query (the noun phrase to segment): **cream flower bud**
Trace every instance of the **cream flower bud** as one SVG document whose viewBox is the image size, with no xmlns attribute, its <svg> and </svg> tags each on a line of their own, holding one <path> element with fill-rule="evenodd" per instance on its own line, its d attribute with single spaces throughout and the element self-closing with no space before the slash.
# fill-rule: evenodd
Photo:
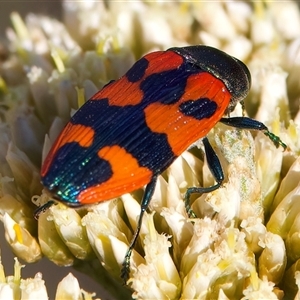
<svg viewBox="0 0 300 300">
<path fill-rule="evenodd" d="M 262 219 L 255 217 L 250 217 L 247 219 L 242 221 L 240 225 L 242 229 L 242 233 L 243 231 L 247 237 L 245 239 L 249 247 L 255 254 L 259 253 L 262 249 L 262 242 L 267 232 L 266 227 L 262 224 Z"/>
<path fill-rule="evenodd" d="M 48 48 L 54 47 L 60 52 L 63 57 L 68 56 L 70 51 L 74 52 L 78 52 L 81 50 L 77 43 L 73 40 L 70 34 L 67 30 L 63 23 L 53 18 L 46 16 L 31 14 L 26 17 L 26 23 L 29 28 L 30 29 L 34 28 L 36 31 L 38 27 L 39 28 L 43 37 L 39 40 L 40 44 L 44 41 L 45 45 L 47 41 L 51 41 L 51 43 L 48 42 Z M 59 35 L 56 33 L 59 32 Z"/>
<path fill-rule="evenodd" d="M 33 299 L 46 300 L 48 299 L 48 296 L 44 280 L 42 280 L 42 275 L 39 273 L 37 273 L 34 278 L 24 279 L 21 280 L 20 288 L 22 293 L 21 300 Z"/>
<path fill-rule="evenodd" d="M 199 175 L 202 171 L 203 163 L 199 158 L 186 151 L 180 156 L 176 159 L 172 165 L 168 169 L 167 174 L 175 179 L 175 181 L 181 192 L 185 192 L 187 187 L 190 187 L 199 185 Z"/>
<path fill-rule="evenodd" d="M 251 39 L 254 44 L 267 44 L 273 41 L 273 40 L 275 36 L 275 30 L 273 25 L 271 21 L 271 16 L 269 12 L 264 8 L 264 4 L 261 2 L 255 2 L 254 5 L 254 14 L 252 14 L 251 23 Z"/>
<path fill-rule="evenodd" d="M 185 299 L 195 299 L 199 297 L 204 299 L 207 295 L 209 286 L 217 272 L 219 276 L 218 269 L 216 266 L 220 259 L 219 259 L 213 254 L 211 248 L 201 255 L 197 257 L 197 260 L 190 271 L 184 279 L 183 284 L 183 288 L 182 297 Z M 201 280 L 197 279 L 201 276 Z"/>
<path fill-rule="evenodd" d="M 39 243 L 41 247 L 43 253 L 48 259 L 61 266 L 69 266 L 74 264 L 75 258 L 68 248 L 64 243 L 60 237 L 57 231 L 52 217 L 51 216 L 51 211 L 49 210 L 39 215 L 38 224 L 38 235 Z M 56 204 L 59 205 L 64 205 L 62 204 Z"/>
<path fill-rule="evenodd" d="M 122 28 L 122 32 L 121 36 L 123 44 L 132 49 L 144 52 L 144 50 L 140 48 L 143 47 L 143 28 L 141 22 L 140 15 L 143 15 L 144 8 L 139 1 L 134 2 L 127 2 L 123 4 L 120 1 L 119 3 L 115 2 L 110 2 L 112 6 L 119 13 L 116 13 L 114 22 L 118 28 Z M 141 37 L 141 39 L 137 39 L 131 34 L 134 30 L 137 36 Z M 131 9 L 129 8 L 131 4 Z"/>
<path fill-rule="evenodd" d="M 297 186 L 300 181 L 300 157 L 298 157 L 294 162 L 283 179 L 282 180 L 279 188 L 277 192 L 273 201 L 271 210 L 274 211 L 287 194 L 297 187 Z"/>
<path fill-rule="evenodd" d="M 78 213 L 73 209 L 60 205 L 55 205 L 50 208 L 52 212 L 53 220 L 55 224 L 57 231 L 65 244 L 76 258 L 83 260 L 86 259 L 90 259 L 93 255 L 92 249 L 88 241 L 88 240 L 85 228 L 81 224 L 81 219 Z"/>
<path fill-rule="evenodd" d="M 199 35 L 199 39 L 203 45 L 209 45 L 216 48 L 220 48 L 221 46 L 221 42 L 213 35 L 203 30 L 200 30 L 198 34 Z"/>
<path fill-rule="evenodd" d="M 253 12 L 251 11 L 251 7 L 249 3 L 245 2 L 225 2 L 224 4 L 228 13 L 230 20 L 234 24 L 236 29 L 240 32 L 244 33 L 248 32 L 249 26 L 249 20 Z"/>
<path fill-rule="evenodd" d="M 24 266 L 20 264 L 18 260 L 15 257 L 14 270 L 14 275 L 12 276 L 7 276 L 5 277 L 4 269 L 1 260 L 0 263 L 1 270 L 0 291 L 0 299 L 7 300 L 21 299 L 21 294 L 20 285 L 19 287 L 21 280 L 21 270 Z"/>
<path fill-rule="evenodd" d="M 173 39 L 172 34 L 172 32 L 167 19 L 162 18 L 158 17 L 157 13 L 158 12 L 154 10 L 150 10 L 148 13 L 144 15 L 141 24 L 142 27 L 144 32 L 147 32 L 147 35 L 144 35 L 144 44 L 148 46 L 149 45 L 157 45 L 161 46 L 166 49 L 167 45 L 173 44 L 172 43 Z M 159 30 L 160 34 L 158 35 L 156 34 Z"/>
<path fill-rule="evenodd" d="M 69 273 L 67 276 L 62 279 L 59 283 L 57 287 L 55 298 L 55 300 L 62 300 L 60 299 L 69 300 L 93 300 L 95 293 L 91 293 L 87 292 L 80 288 L 78 280 L 71 274 L 73 273 Z M 98 298 L 94 299 L 97 300 L 101 300 Z"/>
<path fill-rule="evenodd" d="M 5 237 L 10 246 L 15 254 L 22 259 L 27 262 L 35 262 L 41 259 L 42 255 L 40 247 L 35 238 L 24 228 L 23 228 L 17 223 L 6 213 L 3 217 L 3 221 L 5 232 Z"/>
<path fill-rule="evenodd" d="M 109 77 L 107 74 L 108 71 L 105 65 L 106 62 L 105 55 L 100 55 L 95 51 L 90 51 L 85 53 L 82 58 L 82 53 L 79 53 L 76 57 L 70 58 L 72 64 L 74 67 L 77 62 L 77 71 L 81 76 L 82 79 L 86 80 L 88 79 L 95 83 L 98 88 L 102 86 L 99 85 L 105 83 L 110 79 L 115 77 Z M 87 95 L 87 101 L 94 93 Z"/>
<path fill-rule="evenodd" d="M 300 114 L 297 114 L 299 115 L 295 117 L 295 121 L 291 120 L 289 123 L 289 125 L 285 133 L 284 137 L 287 143 L 292 151 L 290 154 L 292 160 L 296 160 L 294 159 L 298 156 L 295 154 L 299 151 L 300 147 L 300 140 L 298 137 L 300 133 L 300 128 L 299 124 L 300 124 L 299 120 Z"/>
<path fill-rule="evenodd" d="M 299 212 L 294 221 L 289 231 L 285 241 L 287 250 L 287 254 L 288 258 L 292 263 L 300 258 L 300 251 L 299 247 L 300 241 L 300 212 Z"/>
<path fill-rule="evenodd" d="M 62 4 L 64 8 L 64 22 L 67 29 L 71 32 L 74 39 L 85 49 L 91 48 L 92 44 L 92 40 L 96 31 L 97 33 L 99 24 L 103 24 L 102 31 L 107 32 L 106 23 L 107 18 L 107 14 L 104 2 L 100 1 L 94 2 L 86 1 L 77 3 L 64 1 Z M 89 20 L 89 22 L 85 22 L 85 20 Z M 77 28 L 77 30 L 73 29 Z"/>
<path fill-rule="evenodd" d="M 300 187 L 299 185 L 287 195 L 284 198 L 280 203 L 272 214 L 267 224 L 267 230 L 280 235 L 284 239 L 286 238 L 289 231 L 299 213 L 299 199 Z"/>
<path fill-rule="evenodd" d="M 118 78 L 124 75 L 130 67 L 134 64 L 135 60 L 134 56 L 131 50 L 126 47 L 122 46 L 122 42 L 120 40 L 118 36 L 107 40 L 106 42 L 108 45 L 107 49 L 102 51 L 105 52 L 99 57 L 103 59 L 103 55 L 104 53 L 104 58 L 105 70 L 107 74 L 107 79 L 102 83 L 106 84 L 107 80 L 114 79 Z M 94 79 L 96 80 L 97 78 L 95 75 Z M 112 40 L 112 42 L 109 41 Z"/>
<path fill-rule="evenodd" d="M 236 229 L 232 228 L 227 228 L 224 232 L 213 241 L 211 241 L 212 245 L 211 249 L 209 249 L 198 255 L 197 260 L 183 281 L 183 288 L 182 297 L 186 299 L 206 298 L 210 299 L 215 297 L 215 293 L 221 289 L 222 289 L 229 298 L 231 298 L 238 295 L 243 288 L 243 279 L 242 282 L 237 274 L 240 274 L 241 277 L 248 278 L 250 274 L 250 270 L 254 267 L 254 257 L 248 249 L 244 240 L 245 236 Z"/>
<path fill-rule="evenodd" d="M 196 263 L 197 262 L 197 258 L 199 254 L 204 253 L 211 247 L 218 235 L 217 234 L 219 227 L 218 223 L 216 221 L 209 218 L 202 219 L 195 219 L 194 224 L 194 232 L 192 237 L 189 243 L 182 254 L 180 270 L 183 275 L 187 275 Z"/>
<path fill-rule="evenodd" d="M 137 225 L 138 217 L 139 217 L 141 208 L 137 201 L 135 200 L 131 194 L 126 194 L 121 197 L 121 198 L 123 202 L 124 208 L 125 211 L 132 229 L 135 229 Z M 140 236 L 142 236 L 148 233 L 147 227 L 145 226 L 144 222 L 142 222 L 141 233 L 140 231 Z"/>
<path fill-rule="evenodd" d="M 9 96 L 11 92 L 19 93 L 23 93 L 23 97 L 24 96 L 24 92 L 17 86 L 23 83 L 24 77 L 24 66 L 21 61 L 19 57 L 14 56 L 12 57 L 2 63 L 1 70 L 1 78 L 5 78 L 5 85 L 3 82 L 1 85 L 1 90 L 8 96 Z M 12 88 L 11 85 L 15 86 L 17 87 Z M 25 98 L 27 98 L 26 95 Z M 10 87 L 9 89 L 7 88 Z"/>
<path fill-rule="evenodd" d="M 278 187 L 280 179 L 280 172 L 282 165 L 283 153 L 282 149 L 277 149 L 271 141 L 265 136 L 259 132 L 255 140 L 256 151 L 255 152 L 255 159 L 257 176 L 261 184 L 261 189 L 263 200 L 262 204 L 263 204 L 265 210 L 264 212 L 267 216 L 270 211 L 273 199 Z"/>
<path fill-rule="evenodd" d="M 5 276 L 4 269 L 0 259 L 0 300 L 13 300 L 18 299 L 22 300 L 33 299 L 48 299 L 47 291 L 44 280 L 42 280 L 42 273 L 37 273 L 33 278 L 21 279 L 21 270 L 24 266 L 20 264 L 18 260 L 15 257 L 14 270 L 14 274 L 9 276 Z M 69 274 L 58 285 L 55 299 L 68 299 L 87 300 L 91 300 L 96 295 L 84 291 L 80 289 L 77 279 L 73 275 Z"/>
<path fill-rule="evenodd" d="M 165 235 L 161 235 L 156 232 L 153 221 L 153 213 L 150 215 L 145 215 L 144 219 L 144 223 L 148 229 L 149 234 L 145 236 L 144 245 L 146 265 L 143 264 L 139 265 L 130 282 L 132 282 L 132 287 L 135 291 L 132 298 L 139 299 L 149 299 L 176 298 L 180 295 L 181 285 L 181 281 L 175 265 L 170 254 L 169 249 L 172 244 L 168 241 L 169 237 Z"/>
<path fill-rule="evenodd" d="M 257 75 L 257 80 L 259 80 L 261 90 L 260 105 L 256 117 L 258 120 L 265 121 L 269 121 L 274 119 L 275 112 L 277 115 L 278 108 L 280 108 L 280 115 L 282 120 L 287 121 L 290 119 L 289 105 L 288 100 L 286 83 L 287 75 L 289 75 L 278 66 L 270 65 L 260 69 Z"/>
<path fill-rule="evenodd" d="M 59 117 L 56 117 L 52 122 L 49 132 L 45 137 L 42 153 L 42 161 L 43 163 L 52 146 L 55 140 L 64 127 L 65 124 L 64 123 L 63 119 Z"/>
<path fill-rule="evenodd" d="M 30 84 L 30 88 L 36 108 L 40 116 L 45 122 L 49 123 L 52 118 L 56 115 L 56 110 L 55 105 L 54 98 L 53 94 L 49 93 L 49 88 L 48 83 L 49 75 L 44 69 L 34 66 L 28 71 L 27 76 Z"/>
<path fill-rule="evenodd" d="M 77 108 L 77 98 L 76 91 L 74 85 L 77 80 L 77 75 L 73 69 L 69 69 L 61 73 L 55 70 L 52 73 L 49 79 L 48 78 L 49 84 L 49 92 L 53 94 L 55 99 L 55 103 L 57 111 L 58 116 L 66 120 L 70 119 L 70 112 L 71 108 Z"/>
<path fill-rule="evenodd" d="M 163 216 L 169 227 L 170 232 L 172 235 L 173 257 L 174 261 L 178 264 L 182 258 L 182 252 L 186 247 L 190 241 L 193 235 L 193 227 L 192 223 L 187 220 L 180 212 L 176 211 L 172 208 L 163 208 L 161 215 Z M 182 210 L 184 210 L 184 204 L 181 200 L 182 206 Z"/>
<path fill-rule="evenodd" d="M 297 112 L 295 119 L 296 122 L 298 122 L 300 116 L 299 115 L 297 100 L 300 90 L 299 82 L 298 80 L 298 76 L 300 69 L 300 36 L 290 42 L 286 49 L 283 64 L 288 72 L 287 82 L 287 86 L 289 94 L 289 99 L 290 107 L 291 111 Z"/>
<path fill-rule="evenodd" d="M 0 197 L 0 216 L 4 216 L 6 212 L 10 217 L 11 218 L 23 228 L 27 230 L 31 233 L 35 233 L 36 227 L 36 221 L 32 216 L 32 209 L 24 203 L 19 201 L 19 200 L 12 196 L 6 193 L 3 197 Z"/>
<path fill-rule="evenodd" d="M 245 61 L 250 54 L 252 49 L 252 45 L 250 41 L 251 40 L 249 40 L 243 36 L 237 36 L 236 38 L 228 42 L 228 43 L 222 50 L 239 59 L 243 61 Z"/>
<path fill-rule="evenodd" d="M 165 178 L 162 176 L 158 176 L 156 186 L 151 200 L 149 204 L 149 209 L 154 210 L 159 213 L 161 212 L 162 208 L 171 205 L 171 207 L 175 206 L 180 201 L 181 197 L 179 190 L 179 188 L 175 182 L 174 184 L 175 179 L 173 178 L 171 179 L 171 183 L 166 182 Z M 137 201 L 130 196 L 126 194 L 122 198 L 126 212 L 131 215 L 130 209 L 131 205 L 131 201 Z M 134 207 L 133 219 L 139 211 L 140 207 L 136 206 L 136 203 L 133 203 Z M 169 189 L 170 184 L 175 188 L 171 190 Z M 170 199 L 170 204 L 169 202 Z"/>
<path fill-rule="evenodd" d="M 257 275 L 252 274 L 250 283 L 247 287 L 243 292 L 245 296 L 240 300 L 252 300 L 263 299 L 278 300 L 278 298 L 274 291 L 274 283 L 268 281 L 266 277 L 262 279 L 258 278 Z"/>
<path fill-rule="evenodd" d="M 300 34 L 300 16 L 299 9 L 296 2 L 292 1 L 286 1 L 284 2 L 277 2 L 269 3 L 268 7 L 270 8 L 270 11 L 273 16 L 274 23 L 276 28 L 279 32 L 278 34 L 283 37 L 287 40 L 292 40 L 290 39 L 298 38 Z"/>
<path fill-rule="evenodd" d="M 59 299 L 70 300 L 76 299 L 80 300 L 84 300 L 78 281 L 70 272 L 58 285 L 55 297 L 55 300 L 61 300 Z"/>
<path fill-rule="evenodd" d="M 15 299 L 14 295 L 14 291 L 13 290 L 10 286 L 6 284 L 0 283 L 0 300 L 13 300 Z"/>
<path fill-rule="evenodd" d="M 258 266 L 260 279 L 265 276 L 270 281 L 276 284 L 280 282 L 284 274 L 285 268 L 287 263 L 286 252 L 284 242 L 280 236 L 272 233 L 271 232 L 267 232 L 264 238 L 264 249 L 261 254 L 259 258 L 259 264 Z"/>
<path fill-rule="evenodd" d="M 211 3 L 203 2 L 193 2 L 194 14 L 195 19 L 201 24 L 203 29 L 219 39 L 228 40 L 233 39 L 236 35 L 236 29 L 230 18 L 225 11 L 225 7 L 219 2 L 209 2 Z M 224 30 L 220 30 L 221 27 Z M 211 16 L 215 16 L 212 18 Z"/>
<path fill-rule="evenodd" d="M 127 251 L 131 235 L 128 240 L 126 235 L 130 236 L 128 227 L 127 227 L 122 219 L 118 216 L 115 221 L 120 220 L 117 222 L 112 222 L 109 213 L 99 207 L 94 212 L 90 212 L 82 218 L 82 223 L 86 228 L 88 238 L 91 245 L 96 254 L 104 265 L 106 269 L 110 271 L 115 278 L 120 278 L 120 269 Z M 131 257 L 131 267 L 136 268 L 144 259 L 134 250 Z M 109 209 L 114 211 L 113 204 L 108 205 Z"/>
<path fill-rule="evenodd" d="M 161 197 L 161 202 L 165 201 L 167 203 L 161 203 L 166 205 L 160 205 L 160 210 L 164 207 L 174 208 L 177 212 L 178 211 L 183 214 L 185 213 L 185 209 L 182 204 L 183 204 L 181 193 L 181 188 L 182 186 L 187 184 L 187 181 L 185 181 L 181 182 L 181 186 L 177 181 L 179 179 L 175 177 L 171 174 L 169 174 L 168 179 L 166 190 L 166 195 L 163 197 Z M 158 211 L 158 207 L 154 210 Z M 162 176 L 159 177 L 163 178 Z"/>
<path fill-rule="evenodd" d="M 39 194 L 41 190 L 41 186 L 39 180 L 39 173 L 37 169 L 30 160 L 27 155 L 12 143 L 10 143 L 6 157 L 8 163 L 14 177 L 15 183 L 18 187 L 19 192 L 23 199 L 30 199 L 31 195 Z"/>
<path fill-rule="evenodd" d="M 194 21 L 193 15 L 189 13 L 190 9 L 190 3 L 185 2 L 181 2 L 178 7 L 171 4 L 168 7 L 168 12 L 166 9 L 166 14 L 169 26 L 170 26 L 174 40 L 180 41 L 180 42 L 185 44 L 185 42 L 189 37 L 191 33 L 190 29 Z M 180 22 L 176 21 L 180 19 L 181 20 Z"/>
<path fill-rule="evenodd" d="M 8 30 L 8 37 L 12 45 L 17 49 L 19 53 L 19 57 L 23 60 L 26 65 L 34 65 L 42 68 L 49 72 L 53 69 L 52 64 L 49 62 L 44 54 L 48 52 L 49 48 L 49 41 L 45 38 L 44 34 L 41 29 L 36 26 L 28 27 L 28 22 L 24 23 L 22 19 L 18 13 L 15 12 L 11 14 L 11 19 L 15 32 L 12 30 Z M 32 32 L 36 33 L 35 34 L 35 38 L 32 38 Z"/>
<path fill-rule="evenodd" d="M 288 299 L 292 299 L 296 295 L 299 290 L 298 287 L 298 283 L 299 275 L 296 274 L 299 272 L 300 272 L 300 260 L 298 259 L 294 264 L 287 269 L 284 275 L 283 281 L 282 284 L 284 288 L 285 294 L 285 295 L 287 298 Z"/>
</svg>

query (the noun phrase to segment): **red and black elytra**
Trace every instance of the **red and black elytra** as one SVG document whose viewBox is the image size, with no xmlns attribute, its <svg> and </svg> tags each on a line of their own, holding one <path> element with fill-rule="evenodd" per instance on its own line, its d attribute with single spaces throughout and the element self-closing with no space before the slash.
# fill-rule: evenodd
<svg viewBox="0 0 300 300">
<path fill-rule="evenodd" d="M 219 160 L 206 137 L 207 133 L 219 122 L 238 128 L 263 131 L 273 142 L 277 146 L 286 147 L 277 136 L 271 133 L 263 123 L 246 117 L 225 118 L 248 93 L 252 81 L 248 68 L 239 60 L 217 49 L 202 45 L 197 45 L 149 53 L 136 62 L 123 77 L 106 85 L 89 100 L 75 113 L 56 140 L 42 166 L 41 175 L 42 183 L 54 199 L 73 207 L 105 201 L 146 186 L 141 205 L 141 210 L 136 230 L 123 263 L 122 278 L 126 282 L 129 275 L 130 257 L 140 231 L 143 214 L 147 208 L 153 194 L 158 176 L 171 165 L 174 160 L 196 141 L 202 138 L 208 163 L 217 183 L 213 186 L 208 188 L 191 187 L 186 191 L 186 207 L 190 216 L 194 216 L 189 203 L 191 193 L 203 193 L 215 190 L 220 186 L 224 178 Z M 41 207 L 36 214 L 45 209 Z"/>
</svg>

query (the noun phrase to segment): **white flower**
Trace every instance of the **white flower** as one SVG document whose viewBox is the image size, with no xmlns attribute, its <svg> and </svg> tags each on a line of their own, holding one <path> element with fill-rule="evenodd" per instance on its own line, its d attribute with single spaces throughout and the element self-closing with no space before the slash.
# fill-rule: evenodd
<svg viewBox="0 0 300 300">
<path fill-rule="evenodd" d="M 138 299 L 145 298 L 158 299 L 167 298 L 172 299 L 179 297 L 181 289 L 181 281 L 175 265 L 169 251 L 172 244 L 168 241 L 169 237 L 165 235 L 160 235 L 156 232 L 153 221 L 153 214 L 151 215 L 145 215 L 144 219 L 149 231 L 149 235 L 146 236 L 144 241 L 145 253 L 145 258 L 146 264 L 139 265 L 130 282 L 132 282 L 132 288 L 136 291 L 133 295 L 133 298 Z"/>
<path fill-rule="evenodd" d="M 300 187 L 299 185 L 285 196 L 276 208 L 272 214 L 267 224 L 267 229 L 272 232 L 278 234 L 283 238 L 286 238 L 290 228 L 295 220 L 298 216 L 300 208 L 298 198 L 299 200 Z"/>
<path fill-rule="evenodd" d="M 81 219 L 78 213 L 73 209 L 62 206 L 57 205 L 51 207 L 51 210 L 53 218 L 57 231 L 64 242 L 69 249 L 74 255 L 76 257 L 80 259 L 88 259 L 93 256 L 91 247 L 88 241 L 87 235 L 85 229 L 81 223 Z"/>
<path fill-rule="evenodd" d="M 17 223 L 6 213 L 3 217 L 3 221 L 5 230 L 5 236 L 7 241 L 15 254 L 22 259 L 27 262 L 35 262 L 40 259 L 42 255 L 40 247 L 36 240 L 26 229 L 22 227 Z"/>
<path fill-rule="evenodd" d="M 65 300 L 83 300 L 87 299 L 84 296 L 83 292 L 80 288 L 78 281 L 70 272 L 58 285 L 57 290 L 55 297 L 56 300 L 64 299 Z"/>
<path fill-rule="evenodd" d="M 267 281 L 266 276 L 262 279 L 258 278 L 256 275 L 252 275 L 251 278 L 251 284 L 244 290 L 243 294 L 246 295 L 241 299 L 243 300 L 247 300 L 268 299 L 272 299 L 277 300 L 278 298 L 276 294 L 274 292 L 274 283 Z"/>
<path fill-rule="evenodd" d="M 26 279 L 27 280 L 22 280 L 20 285 L 21 293 L 22 293 L 21 300 L 32 299 L 38 299 L 42 300 L 44 299 L 48 299 L 48 296 L 44 282 L 44 280 L 42 280 L 42 276 L 40 273 L 36 274 L 34 278 Z"/>
<path fill-rule="evenodd" d="M 264 238 L 264 249 L 261 254 L 258 261 L 259 265 L 259 277 L 262 278 L 266 277 L 269 281 L 275 283 L 273 284 L 278 284 L 281 280 L 284 275 L 285 270 L 287 262 L 286 251 L 283 239 L 278 235 L 268 232 L 267 233 Z"/>
</svg>

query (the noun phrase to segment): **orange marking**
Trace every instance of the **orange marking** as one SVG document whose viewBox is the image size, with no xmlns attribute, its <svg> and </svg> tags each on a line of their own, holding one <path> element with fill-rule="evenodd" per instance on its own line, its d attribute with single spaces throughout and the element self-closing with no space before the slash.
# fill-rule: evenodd
<svg viewBox="0 0 300 300">
<path fill-rule="evenodd" d="M 143 99 L 144 94 L 140 87 L 141 82 L 147 77 L 152 74 L 158 73 L 170 70 L 175 69 L 183 63 L 183 59 L 180 55 L 175 53 L 171 51 L 159 51 L 148 54 L 144 57 L 149 61 L 149 65 L 145 71 L 145 73 L 139 81 L 133 83 L 129 81 L 125 75 L 118 80 L 112 83 L 105 87 L 94 95 L 90 100 L 100 100 L 106 98 L 108 99 L 110 105 L 122 106 L 129 105 L 136 105 L 140 103 Z"/>
<path fill-rule="evenodd" d="M 45 176 L 48 170 L 53 158 L 53 154 L 57 153 L 57 150 L 66 144 L 73 142 L 77 142 L 80 146 L 85 147 L 89 147 L 93 143 L 95 131 L 90 127 L 78 124 L 73 124 L 69 122 L 65 127 L 52 147 L 47 156 L 43 164 L 41 172 L 41 177 Z"/>
<path fill-rule="evenodd" d="M 164 133 L 168 136 L 168 141 L 173 151 L 176 156 L 180 155 L 186 148 L 197 140 L 204 136 L 211 130 L 224 114 L 225 111 L 229 103 L 231 96 L 222 81 L 206 73 L 200 73 L 189 77 L 184 94 L 178 102 L 171 105 L 165 105 L 158 102 L 151 104 L 145 108 L 145 118 L 148 126 L 153 132 Z M 190 100 L 196 100 L 201 97 L 204 97 L 216 102 L 218 106 L 216 111 L 212 117 L 199 120 L 182 114 L 179 109 L 179 105 L 184 102 Z"/>
<path fill-rule="evenodd" d="M 126 193 L 131 192 L 145 185 L 150 182 L 153 174 L 152 171 L 147 168 L 139 166 L 138 160 L 124 149 L 116 145 L 112 146 L 107 146 L 101 149 L 98 153 L 99 157 L 106 160 L 110 163 L 113 173 L 110 179 L 105 182 L 86 189 L 79 194 L 78 201 L 83 204 L 89 204 L 103 201 L 118 197 Z"/>
<path fill-rule="evenodd" d="M 150 53 L 144 56 L 149 61 L 149 65 L 147 69 L 144 77 L 146 77 L 152 74 L 171 70 L 176 69 L 183 63 L 183 57 L 176 53 L 172 51 L 160 51 L 156 52 Z"/>
<path fill-rule="evenodd" d="M 110 105 L 124 106 L 127 105 L 136 105 L 141 102 L 143 98 L 143 93 L 141 89 L 140 91 L 139 84 L 140 86 L 140 81 L 133 83 L 128 81 L 125 75 L 118 80 L 112 83 L 106 87 L 95 94 L 90 100 L 99 100 L 104 98 L 108 98 L 109 104 Z"/>
</svg>

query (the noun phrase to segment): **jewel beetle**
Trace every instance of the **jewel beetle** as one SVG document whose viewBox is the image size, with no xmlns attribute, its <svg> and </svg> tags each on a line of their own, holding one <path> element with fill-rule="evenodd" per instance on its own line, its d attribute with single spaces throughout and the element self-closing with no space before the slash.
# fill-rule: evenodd
<svg viewBox="0 0 300 300">
<path fill-rule="evenodd" d="M 251 77 L 249 70 L 243 62 L 217 49 L 202 45 L 177 47 L 162 51 L 152 52 L 139 59 L 120 79 L 110 82 L 94 95 L 73 115 L 53 145 L 42 166 L 41 179 L 44 186 L 54 199 L 73 207 L 102 202 L 145 187 L 138 224 L 124 260 L 121 276 L 126 283 L 129 275 L 130 257 L 140 231 L 143 215 L 147 208 L 153 194 L 158 176 L 171 165 L 174 160 L 197 140 L 202 139 L 208 164 L 217 184 L 207 188 L 199 187 L 188 188 L 185 199 L 186 207 L 190 216 L 194 216 L 189 203 L 190 194 L 214 191 L 221 185 L 224 178 L 223 172 L 218 158 L 206 137 L 207 133 L 219 122 L 238 128 L 262 131 L 271 139 L 276 147 L 286 148 L 285 144 L 262 123 L 247 117 L 229 117 L 229 113 L 234 110 L 237 103 L 243 101 L 250 89 Z M 50 202 L 38 210 L 39 212 L 53 203 Z"/>
</svg>

